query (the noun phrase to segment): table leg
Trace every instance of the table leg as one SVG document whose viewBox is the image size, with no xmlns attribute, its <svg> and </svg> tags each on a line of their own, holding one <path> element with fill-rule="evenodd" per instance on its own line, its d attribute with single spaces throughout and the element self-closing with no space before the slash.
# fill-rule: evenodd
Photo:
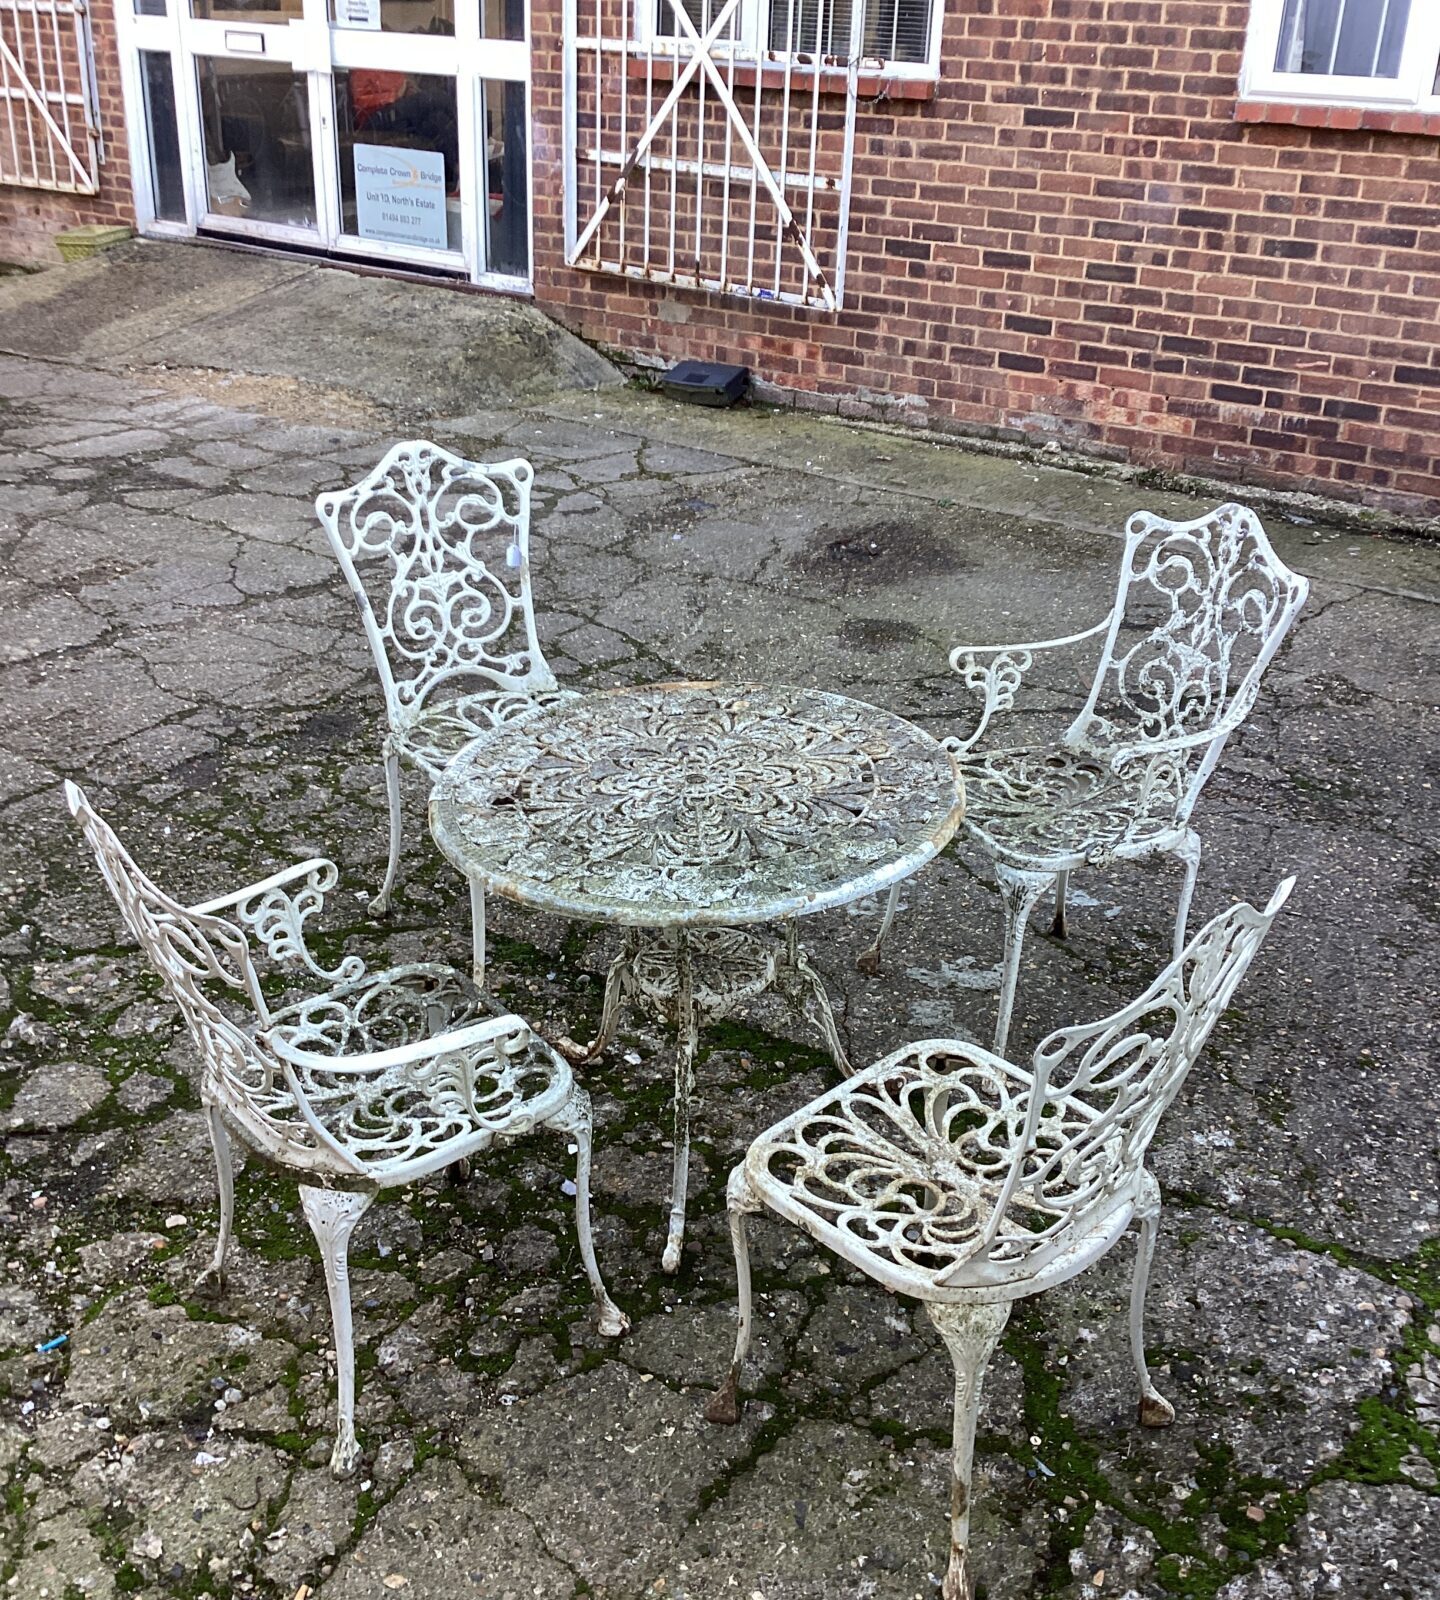
<svg viewBox="0 0 1440 1600">
<path fill-rule="evenodd" d="M 852 1071 L 837 1025 L 832 1006 L 820 975 L 810 964 L 803 948 L 796 947 L 787 962 L 787 978 L 799 986 L 798 995 L 788 980 L 783 986 L 782 991 L 795 1009 L 819 1029 L 839 1070 L 847 1076 Z"/>
<path fill-rule="evenodd" d="M 685 932 L 676 934 L 675 950 L 677 983 L 676 996 L 676 1020 L 677 1024 L 673 1144 L 674 1163 L 668 1233 L 662 1263 L 665 1273 L 678 1272 L 684 1233 L 690 1145 L 690 1126 L 694 1088 L 694 1060 L 698 1042 L 698 1021 L 696 1012 L 691 954 Z"/>
<path fill-rule="evenodd" d="M 617 1034 L 621 1004 L 633 983 L 633 960 L 638 946 L 635 934 L 627 932 L 620 952 L 607 970 L 600 1024 L 595 1038 L 587 1045 L 580 1044 L 567 1036 L 555 1040 L 556 1047 L 565 1058 L 576 1066 L 597 1058 Z"/>
<path fill-rule="evenodd" d="M 473 980 L 477 987 L 483 989 L 485 980 L 486 960 L 486 929 L 484 895 L 484 886 L 480 879 L 471 876 L 469 886 L 472 920 L 472 970 Z"/>
</svg>

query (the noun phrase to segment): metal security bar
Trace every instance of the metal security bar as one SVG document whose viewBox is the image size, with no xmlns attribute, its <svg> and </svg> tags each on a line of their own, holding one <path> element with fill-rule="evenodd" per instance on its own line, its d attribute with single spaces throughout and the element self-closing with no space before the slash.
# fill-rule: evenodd
<svg viewBox="0 0 1440 1600">
<path fill-rule="evenodd" d="M 637 17 L 629 0 L 566 0 L 564 16 L 565 210 L 567 262 L 587 270 L 830 311 L 842 305 L 864 6 L 845 4 L 842 48 L 819 53 L 813 45 L 836 43 L 825 14 L 830 0 L 774 0 L 782 48 L 763 49 L 751 42 L 755 30 L 742 26 L 742 0 L 637 0 L 647 11 Z"/>
<path fill-rule="evenodd" d="M 84 0 L 0 0 L 0 184 L 92 195 L 97 191 L 100 144 L 88 10 Z"/>
</svg>

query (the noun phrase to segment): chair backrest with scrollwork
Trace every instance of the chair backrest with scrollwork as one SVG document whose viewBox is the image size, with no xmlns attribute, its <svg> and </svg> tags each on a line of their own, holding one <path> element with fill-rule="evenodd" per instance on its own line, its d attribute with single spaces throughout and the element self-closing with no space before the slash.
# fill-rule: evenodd
<svg viewBox="0 0 1440 1600">
<path fill-rule="evenodd" d="M 1154 1132 L 1294 887 L 1293 877 L 1281 882 L 1263 912 L 1242 901 L 1211 920 L 1137 1000 L 1098 1022 L 1055 1030 L 1035 1049 L 1033 1085 L 1020 1157 L 1012 1167 L 991 1223 L 990 1256 L 999 1261 L 1027 1256 L 1062 1232 L 1083 1225 L 1087 1217 L 1106 1210 L 1136 1181 Z"/>
<path fill-rule="evenodd" d="M 320 494 L 315 507 L 361 613 L 385 692 L 392 727 L 405 728 L 438 687 L 465 683 L 526 695 L 554 689 L 557 683 L 542 654 L 537 636 L 529 576 L 529 521 L 533 469 L 524 459 L 483 466 L 463 459 L 425 440 L 395 444 L 366 479 L 348 489 Z M 377 610 L 356 566 L 370 559 L 384 562 L 385 585 Z"/>
<path fill-rule="evenodd" d="M 1170 757 L 1164 782 L 1174 787 L 1183 819 L 1218 758 L 1225 739 L 1252 708 L 1263 672 L 1304 603 L 1310 585 L 1278 558 L 1253 510 L 1229 503 L 1190 523 L 1172 523 L 1146 512 L 1130 517 L 1116 600 L 1100 661 L 1086 704 L 1063 738 L 1070 747 L 1112 756 L 1122 751 L 1161 766 Z"/>
<path fill-rule="evenodd" d="M 254 1137 L 258 1148 L 274 1158 L 312 1167 L 323 1154 L 298 1110 L 282 1062 L 219 1004 L 212 989 L 242 997 L 257 1026 L 265 1026 L 270 1019 L 247 938 L 239 927 L 222 917 L 200 913 L 184 906 L 159 889 L 135 863 L 107 822 L 93 808 L 77 785 L 65 783 L 66 803 L 80 826 L 127 927 L 153 965 L 184 1018 L 200 1057 L 205 1091 Z"/>
</svg>

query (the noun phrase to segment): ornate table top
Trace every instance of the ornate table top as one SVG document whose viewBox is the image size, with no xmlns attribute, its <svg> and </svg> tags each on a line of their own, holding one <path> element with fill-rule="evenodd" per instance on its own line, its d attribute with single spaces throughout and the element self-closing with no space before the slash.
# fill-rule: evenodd
<svg viewBox="0 0 1440 1600">
<path fill-rule="evenodd" d="M 490 890 L 542 910 L 636 927 L 730 926 L 776 920 L 848 903 L 906 877 L 936 855 L 954 835 L 963 814 L 963 794 L 954 759 L 928 734 L 894 714 L 845 697 L 803 689 L 708 683 L 671 683 L 591 694 L 494 728 L 464 747 L 434 788 L 430 804 L 431 833 L 450 862 Z"/>
</svg>

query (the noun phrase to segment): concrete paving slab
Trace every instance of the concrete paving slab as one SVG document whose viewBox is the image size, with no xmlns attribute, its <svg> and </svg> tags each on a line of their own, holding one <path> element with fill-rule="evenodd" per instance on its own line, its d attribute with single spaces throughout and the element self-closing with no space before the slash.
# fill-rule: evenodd
<svg viewBox="0 0 1440 1600">
<path fill-rule="evenodd" d="M 248 252 L 138 241 L 87 262 L 0 280 L 0 346 L 11 352 L 57 360 L 221 370 L 300 381 L 327 390 L 341 388 L 403 414 L 413 412 L 418 397 L 429 414 L 532 403 L 568 389 L 595 391 L 622 381 L 612 364 L 521 300 L 435 289 Z M 254 465 L 253 446 L 223 440 L 209 449 L 214 465 Z M 90 436 L 90 454 L 126 453 L 126 443 Z M 257 318 L 267 327 L 265 340 L 253 336 Z"/>
<path fill-rule="evenodd" d="M 311 273 L 310 264 L 252 254 L 136 241 L 93 258 L 35 274 L 0 278 L 0 343 L 6 350 L 51 360 L 73 360 L 91 364 L 147 358 L 157 339 L 277 293 Z"/>
<path fill-rule="evenodd" d="M 423 786 L 407 776 L 401 879 L 388 921 L 366 915 L 386 850 L 379 693 L 350 602 L 309 508 L 316 489 L 358 478 L 400 432 L 425 431 L 490 454 L 527 453 L 538 470 L 533 574 L 548 654 L 571 687 L 726 674 L 849 689 L 949 734 L 971 711 L 946 655 L 957 641 L 1055 635 L 1105 610 L 1124 516 L 1137 505 L 1195 516 L 1205 501 L 797 416 L 696 413 L 630 390 L 502 402 L 458 394 L 468 374 L 414 354 L 413 319 L 470 318 L 471 299 L 404 286 L 349 367 L 316 333 L 264 315 L 274 263 L 197 249 L 165 252 L 161 304 L 136 300 L 154 257 L 67 279 L 88 354 L 54 349 L 62 324 L 52 305 L 44 359 L 0 356 L 0 437 L 7 441 L 0 730 L 0 1576 L 17 1595 L 208 1594 L 215 1600 L 604 1596 L 608 1600 L 936 1600 L 948 1502 L 949 1364 L 926 1320 L 773 1220 L 753 1229 L 760 1343 L 743 1427 L 715 1431 L 700 1416 L 729 1344 L 734 1285 L 721 1181 L 757 1130 L 834 1081 L 814 1039 L 766 1002 L 705 1041 L 687 1249 L 678 1278 L 661 1276 L 671 1060 L 663 1028 L 629 1015 L 619 1045 L 585 1070 L 597 1115 L 596 1248 L 635 1334 L 614 1347 L 591 1330 L 558 1140 L 493 1151 L 463 1190 L 431 1182 L 373 1209 L 355 1240 L 362 1475 L 336 1487 L 325 1470 L 333 1409 L 324 1287 L 292 1185 L 249 1162 L 238 1179 L 238 1245 L 224 1296 L 194 1298 L 218 1218 L 191 1052 L 63 817 L 57 780 L 77 776 L 161 883 L 191 901 L 321 852 L 342 868 L 324 919 L 327 957 L 467 959 L 468 901 L 425 837 Z M 1314 596 L 1200 802 L 1202 915 L 1299 871 L 1297 896 L 1163 1124 L 1151 1158 L 1166 1198 L 1147 1327 L 1152 1368 L 1179 1415 L 1166 1433 L 1135 1430 L 1124 1323 L 1132 1247 L 1016 1313 L 986 1382 L 975 1515 L 977 1572 L 989 1600 L 1283 1600 L 1322 1595 L 1431 1600 L 1440 1474 L 1440 1172 L 1437 1168 L 1440 851 L 1440 551 L 1416 540 L 1266 514 L 1284 554 L 1314 578 Z M 998 954 L 999 906 L 980 860 L 957 847 L 909 884 L 881 978 L 854 971 L 880 907 L 810 919 L 803 932 L 857 1062 L 924 1034 L 989 1039 L 994 1000 L 974 979 Z M 1124 866 L 1077 878 L 1070 938 L 1028 938 L 1014 1040 L 1019 1059 L 1055 1024 L 1098 1016 L 1134 994 L 1166 959 L 1177 875 Z M 610 936 L 492 902 L 492 981 L 504 1001 L 556 1034 L 594 1026 Z M 1086 676 L 1063 665 L 1037 672 L 1035 730 L 1075 710 Z M 305 266 L 292 305 L 359 316 L 365 293 Z M 144 331 L 185 344 L 167 373 L 125 373 Z"/>
</svg>

